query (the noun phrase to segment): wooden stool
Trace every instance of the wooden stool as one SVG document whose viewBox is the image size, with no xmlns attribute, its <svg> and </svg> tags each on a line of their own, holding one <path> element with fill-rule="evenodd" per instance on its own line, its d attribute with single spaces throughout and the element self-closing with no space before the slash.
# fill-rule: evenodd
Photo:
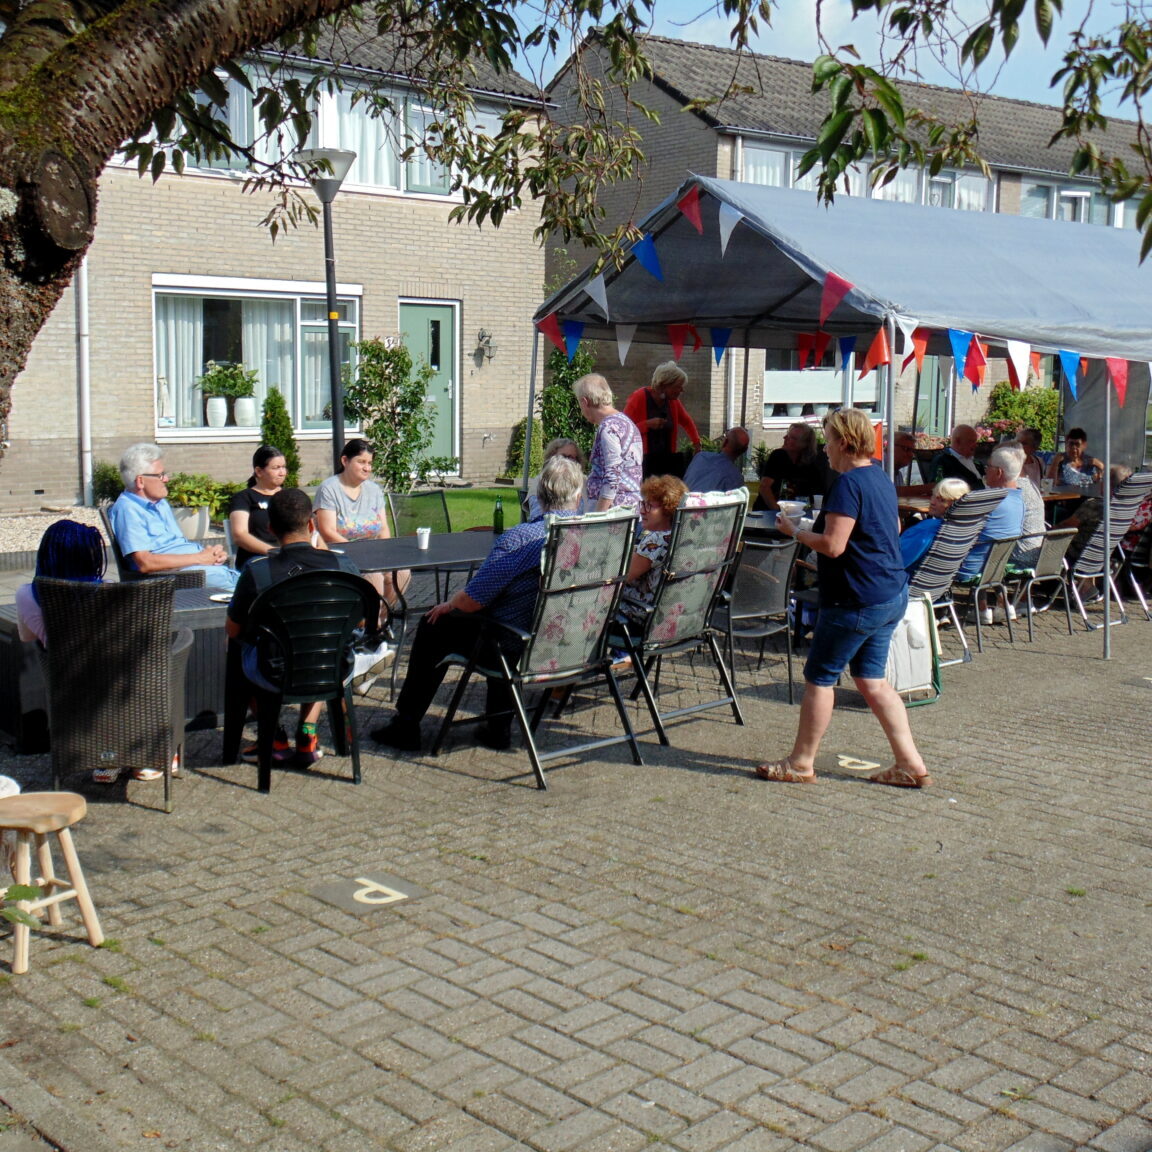
<svg viewBox="0 0 1152 1152">
<path fill-rule="evenodd" d="M 71 898 L 77 901 L 89 941 L 94 946 L 100 945 L 104 939 L 73 843 L 69 829 L 86 815 L 86 802 L 83 796 L 67 792 L 24 793 L 0 800 L 0 831 L 12 831 L 17 835 L 13 861 L 13 878 L 17 885 L 31 885 L 31 843 L 35 840 L 40 878 L 34 882 L 45 891 L 41 898 L 30 901 L 16 901 L 16 908 L 28 913 L 36 913 L 47 907 L 50 925 L 59 926 L 62 922 L 58 904 Z M 27 972 L 29 964 L 29 926 L 15 922 L 14 931 L 15 952 L 12 970 L 16 975 Z M 64 882 L 55 876 L 50 844 L 47 838 L 50 833 L 56 833 L 72 887 L 64 887 Z"/>
</svg>

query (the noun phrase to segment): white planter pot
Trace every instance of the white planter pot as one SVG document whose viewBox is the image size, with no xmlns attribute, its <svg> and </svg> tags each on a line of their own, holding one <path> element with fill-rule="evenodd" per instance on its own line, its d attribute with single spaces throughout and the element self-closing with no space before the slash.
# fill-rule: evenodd
<svg viewBox="0 0 1152 1152">
<path fill-rule="evenodd" d="M 173 513 L 178 525 L 188 541 L 199 541 L 207 536 L 210 526 L 209 510 L 207 506 L 201 506 L 197 508 L 173 507 Z"/>
<path fill-rule="evenodd" d="M 208 426 L 214 428 L 221 428 L 226 425 L 228 413 L 227 401 L 226 397 L 214 396 L 206 400 L 205 412 Z"/>
<path fill-rule="evenodd" d="M 254 427 L 258 422 L 256 401 L 254 397 L 239 397 L 234 400 L 233 409 L 235 424 L 242 427 Z"/>
</svg>

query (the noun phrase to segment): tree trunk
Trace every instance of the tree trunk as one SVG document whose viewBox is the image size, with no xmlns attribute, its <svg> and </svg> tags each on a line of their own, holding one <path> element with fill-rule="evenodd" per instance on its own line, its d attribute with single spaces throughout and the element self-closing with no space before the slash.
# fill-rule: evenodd
<svg viewBox="0 0 1152 1152">
<path fill-rule="evenodd" d="M 92 240 L 96 218 L 98 176 L 125 139 L 151 115 L 217 65 L 272 40 L 287 31 L 353 6 L 351 0 L 56 0 L 30 0 L 0 41 L 0 422 L 6 425 L 14 379 L 25 365 L 34 338 L 48 318 Z M 102 14 L 102 18 L 75 34 L 68 31 L 60 10 L 71 7 L 78 21 Z"/>
</svg>

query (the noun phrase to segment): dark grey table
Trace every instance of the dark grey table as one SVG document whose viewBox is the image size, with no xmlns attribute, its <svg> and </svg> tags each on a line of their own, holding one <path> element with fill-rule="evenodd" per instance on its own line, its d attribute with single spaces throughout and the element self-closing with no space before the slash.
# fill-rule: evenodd
<svg viewBox="0 0 1152 1152">
<path fill-rule="evenodd" d="M 459 570 L 481 563 L 488 556 L 495 538 L 491 531 L 431 534 L 428 549 L 419 549 L 415 535 L 395 538 L 359 540 L 333 546 L 332 550 L 344 553 L 363 572 L 410 570 L 410 571 Z"/>
</svg>

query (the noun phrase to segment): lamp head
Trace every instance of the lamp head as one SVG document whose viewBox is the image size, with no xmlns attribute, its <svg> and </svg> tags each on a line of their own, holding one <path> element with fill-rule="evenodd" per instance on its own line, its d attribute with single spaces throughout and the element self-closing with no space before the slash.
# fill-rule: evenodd
<svg viewBox="0 0 1152 1152">
<path fill-rule="evenodd" d="M 356 152 L 348 150 L 319 148 L 302 150 L 297 153 L 297 159 L 309 169 L 309 180 L 314 191 L 322 203 L 329 204 L 333 201 L 357 156 Z"/>
</svg>

